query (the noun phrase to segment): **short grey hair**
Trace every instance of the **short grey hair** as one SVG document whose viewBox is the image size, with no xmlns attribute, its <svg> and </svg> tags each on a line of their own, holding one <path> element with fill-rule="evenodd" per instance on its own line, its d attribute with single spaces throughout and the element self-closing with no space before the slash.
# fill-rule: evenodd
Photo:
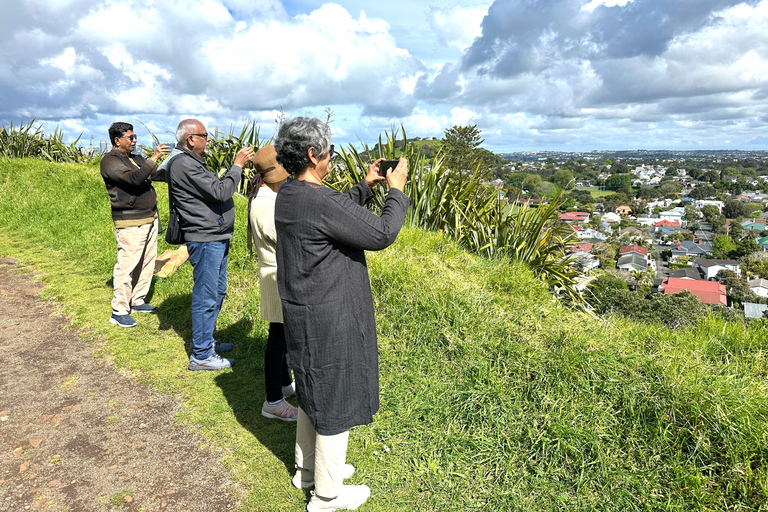
<svg viewBox="0 0 768 512">
<path fill-rule="evenodd" d="M 191 134 L 196 130 L 196 126 L 199 121 L 195 119 L 185 119 L 180 122 L 177 128 L 175 136 L 176 138 L 176 142 L 186 148 L 187 137 Z"/>
<path fill-rule="evenodd" d="M 274 144 L 277 154 L 277 161 L 285 168 L 288 173 L 295 175 L 303 175 L 310 163 L 308 152 L 309 148 L 314 148 L 317 158 L 323 158 L 330 151 L 331 141 L 331 131 L 327 123 L 317 118 L 311 117 L 296 117 L 281 124 L 278 131 Z"/>
</svg>

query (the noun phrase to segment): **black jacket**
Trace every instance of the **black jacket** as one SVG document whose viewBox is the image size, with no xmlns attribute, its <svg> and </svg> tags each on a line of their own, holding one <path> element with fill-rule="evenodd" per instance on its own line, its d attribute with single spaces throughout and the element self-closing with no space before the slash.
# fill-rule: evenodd
<svg viewBox="0 0 768 512">
<path fill-rule="evenodd" d="M 240 182 L 243 171 L 239 166 L 233 166 L 221 179 L 206 166 L 206 161 L 182 147 L 182 152 L 171 159 L 167 170 L 169 187 L 172 187 L 174 204 L 181 218 L 181 226 L 186 242 L 197 242 L 218 241 L 230 239 L 234 230 L 235 214 L 233 196 Z"/>
<path fill-rule="evenodd" d="M 156 164 L 150 160 L 146 160 L 140 155 L 132 154 L 131 157 L 138 167 L 130 161 L 128 155 L 118 149 L 115 149 L 104 155 L 100 163 L 100 171 L 110 198 L 113 221 L 137 219 L 153 216 L 157 210 L 156 192 L 151 184 L 151 180 L 156 169 Z"/>
</svg>

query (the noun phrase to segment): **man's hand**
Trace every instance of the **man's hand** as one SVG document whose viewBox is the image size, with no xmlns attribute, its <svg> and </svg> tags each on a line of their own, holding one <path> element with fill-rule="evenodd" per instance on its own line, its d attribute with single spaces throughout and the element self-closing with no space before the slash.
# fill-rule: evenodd
<svg viewBox="0 0 768 512">
<path fill-rule="evenodd" d="M 369 188 L 373 190 L 373 187 L 381 182 L 385 181 L 385 178 L 379 174 L 379 169 L 378 164 L 385 159 L 383 158 L 379 158 L 368 167 L 368 173 L 364 179 Z"/>
<path fill-rule="evenodd" d="M 162 156 L 166 155 L 170 152 L 170 148 L 164 143 L 156 146 L 155 150 L 153 154 L 149 159 L 156 163 L 158 159 Z"/>
<path fill-rule="evenodd" d="M 390 188 L 394 188 L 403 191 L 404 186 L 407 178 L 407 170 L 408 164 L 406 158 L 400 156 L 399 162 L 395 169 L 390 171 L 387 175 L 386 178 Z"/>
<path fill-rule="evenodd" d="M 244 169 L 249 162 L 250 162 L 254 152 L 253 148 L 249 146 L 246 146 L 239 151 L 235 157 L 234 164 Z"/>
</svg>

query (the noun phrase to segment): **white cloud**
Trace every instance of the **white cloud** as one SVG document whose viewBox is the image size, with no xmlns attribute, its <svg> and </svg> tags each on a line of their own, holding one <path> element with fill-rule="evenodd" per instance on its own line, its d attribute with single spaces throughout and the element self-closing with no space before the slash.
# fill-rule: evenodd
<svg viewBox="0 0 768 512">
<path fill-rule="evenodd" d="M 429 23 L 432 30 L 437 36 L 440 44 L 462 51 L 471 45 L 475 38 L 482 34 L 481 23 L 488 11 L 489 3 L 475 6 L 455 5 L 443 8 L 432 7 L 429 12 Z"/>
</svg>

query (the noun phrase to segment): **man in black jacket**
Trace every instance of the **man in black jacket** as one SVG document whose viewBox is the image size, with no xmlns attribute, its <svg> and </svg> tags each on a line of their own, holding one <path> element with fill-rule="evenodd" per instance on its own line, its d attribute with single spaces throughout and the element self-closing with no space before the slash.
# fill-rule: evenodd
<svg viewBox="0 0 768 512">
<path fill-rule="evenodd" d="M 180 122 L 176 132 L 177 148 L 182 152 L 173 157 L 168 165 L 168 184 L 172 189 L 175 207 L 179 215 L 189 255 L 189 260 L 193 267 L 192 312 L 192 337 L 189 370 L 217 370 L 230 367 L 233 360 L 221 358 L 216 352 L 224 352 L 232 348 L 230 344 L 214 342 L 213 331 L 227 290 L 227 265 L 230 240 L 233 234 L 235 217 L 233 195 L 237 190 L 243 171 L 253 154 L 253 149 L 247 146 L 237 153 L 233 167 L 221 178 L 208 168 L 204 156 L 210 138 L 203 124 L 194 118 Z"/>
<path fill-rule="evenodd" d="M 116 122 L 109 127 L 109 135 L 113 148 L 100 161 L 100 171 L 110 198 L 112 218 L 114 222 L 117 245 L 117 261 L 113 270 L 113 284 L 114 292 L 110 322 L 122 327 L 134 327 L 137 323 L 129 314 L 138 312 L 153 313 L 157 308 L 144 302 L 150 287 L 156 258 L 158 223 L 156 196 L 151 180 L 156 175 L 156 160 L 169 151 L 165 145 L 158 145 L 153 155 L 148 160 L 134 153 L 137 138 L 130 123 Z"/>
</svg>

